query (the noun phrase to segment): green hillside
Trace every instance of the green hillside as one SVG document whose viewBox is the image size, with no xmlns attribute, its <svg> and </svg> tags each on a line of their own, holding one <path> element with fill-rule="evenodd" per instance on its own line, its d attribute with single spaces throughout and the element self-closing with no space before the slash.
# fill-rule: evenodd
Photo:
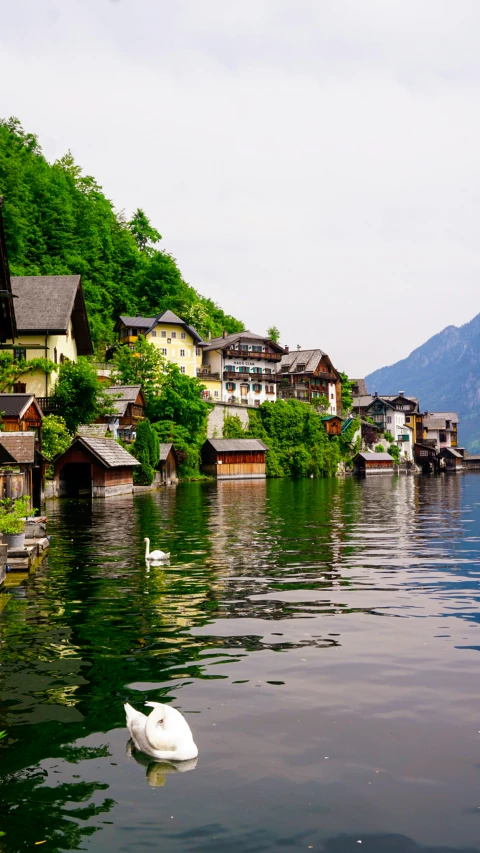
<svg viewBox="0 0 480 853">
<path fill-rule="evenodd" d="M 169 254 L 154 248 L 161 238 L 142 211 L 135 211 L 130 221 L 116 211 L 94 178 L 83 174 L 70 153 L 51 165 L 45 158 L 35 135 L 25 132 L 16 118 L 0 122 L 0 194 L 5 198 L 4 219 L 11 275 L 28 275 L 81 274 L 94 341 L 100 352 L 113 339 L 113 325 L 119 313 L 151 316 L 168 307 L 196 327 L 202 335 L 220 335 L 223 329 L 232 332 L 245 328 L 241 322 L 226 314 L 211 300 L 203 297 L 184 281 L 175 259 Z"/>
</svg>

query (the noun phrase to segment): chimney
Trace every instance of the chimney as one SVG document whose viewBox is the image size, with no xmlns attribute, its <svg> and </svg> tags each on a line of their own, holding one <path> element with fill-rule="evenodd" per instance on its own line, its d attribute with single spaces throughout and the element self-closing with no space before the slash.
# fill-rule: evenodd
<svg viewBox="0 0 480 853">
<path fill-rule="evenodd" d="M 224 329 L 222 333 L 222 337 L 225 339 L 227 336 L 227 331 Z"/>
<path fill-rule="evenodd" d="M 404 397 L 405 396 L 405 392 L 403 391 L 399 391 L 398 394 L 400 397 Z"/>
<path fill-rule="evenodd" d="M 377 398 L 378 398 L 378 391 L 375 391 L 374 393 L 374 397 Z"/>
<path fill-rule="evenodd" d="M 284 348 L 284 353 L 287 354 L 289 353 L 289 348 L 290 347 L 286 346 Z"/>
<path fill-rule="evenodd" d="M 300 351 L 301 349 L 301 345 L 297 344 L 297 351 Z"/>
</svg>

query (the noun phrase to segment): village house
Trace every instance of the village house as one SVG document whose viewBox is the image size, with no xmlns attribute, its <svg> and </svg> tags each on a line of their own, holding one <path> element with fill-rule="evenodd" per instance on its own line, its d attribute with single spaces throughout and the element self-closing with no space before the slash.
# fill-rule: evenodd
<svg viewBox="0 0 480 853">
<path fill-rule="evenodd" d="M 30 394 L 10 393 L 0 394 L 0 415 L 4 432 L 27 432 L 35 432 L 37 449 L 41 450 L 43 413 L 35 396 Z"/>
<path fill-rule="evenodd" d="M 104 423 L 114 438 L 119 438 L 127 442 L 131 442 L 135 440 L 138 423 L 143 420 L 146 403 L 142 389 L 140 385 L 123 386 L 115 385 L 105 389 L 106 393 L 114 398 L 115 414 L 101 416 L 96 423 Z"/>
<path fill-rule="evenodd" d="M 120 316 L 115 326 L 115 330 L 118 334 L 119 343 L 133 348 L 140 335 L 144 336 L 146 340 L 157 348 L 169 363 L 177 364 L 181 373 L 195 378 L 202 363 L 202 339 L 194 327 L 187 324 L 171 310 L 165 310 L 153 317 L 140 317 Z M 111 348 L 107 356 L 112 355 L 115 348 Z"/>
<path fill-rule="evenodd" d="M 54 459 L 54 494 L 58 497 L 108 497 L 133 491 L 133 468 L 141 464 L 112 438 L 96 437 L 83 435 L 76 437 L 68 449 Z"/>
<path fill-rule="evenodd" d="M 341 417 L 337 415 L 329 415 L 321 418 L 323 424 L 328 435 L 340 435 L 342 432 L 343 421 Z"/>
<path fill-rule="evenodd" d="M 203 472 L 220 480 L 230 479 L 264 479 L 266 475 L 266 452 L 268 448 L 260 439 L 208 439 L 202 447 L 201 454 Z"/>
<path fill-rule="evenodd" d="M 423 434 L 422 439 L 426 440 L 427 444 L 433 443 L 438 454 L 442 449 L 451 447 L 455 449 L 458 445 L 458 426 L 459 420 L 457 412 L 426 412 L 423 416 Z"/>
<path fill-rule="evenodd" d="M 311 402 L 324 398 L 328 401 L 327 411 L 332 415 L 341 414 L 341 380 L 338 372 L 334 367 L 328 355 L 319 349 L 309 350 L 298 350 L 289 352 L 287 347 L 276 372 L 280 382 L 278 389 L 278 398 L 283 399 L 294 399 Z"/>
<path fill-rule="evenodd" d="M 231 334 L 224 333 L 222 337 L 212 339 L 203 346 L 203 365 L 198 377 L 204 384 L 207 373 L 214 374 L 217 385 L 212 387 L 215 400 L 253 406 L 258 406 L 268 400 L 275 401 L 277 397 L 276 390 L 279 379 L 276 374 L 276 364 L 280 362 L 284 351 L 282 347 L 264 336 L 247 331 Z"/>
<path fill-rule="evenodd" d="M 394 397 L 391 401 L 375 394 L 370 404 L 366 408 L 366 415 L 373 420 L 376 426 L 383 432 L 389 432 L 393 437 L 393 441 L 399 448 L 403 457 L 409 460 L 413 459 L 413 431 L 412 426 L 406 423 L 406 411 L 402 402 L 405 398 L 401 395 Z"/>
<path fill-rule="evenodd" d="M 355 456 L 353 461 L 354 467 L 354 474 L 359 475 L 367 475 L 376 474 L 393 473 L 393 458 L 386 452 L 379 453 L 373 452 L 360 452 Z"/>
<path fill-rule="evenodd" d="M 462 452 L 455 448 L 450 446 L 444 446 L 440 451 L 438 455 L 440 470 L 454 471 L 454 472 L 462 470 L 465 466 L 464 456 Z"/>
<path fill-rule="evenodd" d="M 11 278 L 17 330 L 16 338 L 0 347 L 12 351 L 16 360 L 44 357 L 59 365 L 67 361 L 76 361 L 78 356 L 92 355 L 93 349 L 80 275 L 67 276 L 32 276 Z M 49 374 L 40 369 L 26 375 L 13 387 L 15 391 L 36 394 L 44 413 L 48 413 L 48 403 L 45 399 L 52 393 L 59 371 Z"/>
</svg>

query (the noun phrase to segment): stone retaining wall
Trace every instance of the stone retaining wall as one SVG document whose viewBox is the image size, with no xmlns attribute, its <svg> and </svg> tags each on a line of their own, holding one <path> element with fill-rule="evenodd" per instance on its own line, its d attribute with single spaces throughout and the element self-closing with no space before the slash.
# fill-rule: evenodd
<svg viewBox="0 0 480 853">
<path fill-rule="evenodd" d="M 237 405 L 221 402 L 217 402 L 209 415 L 207 427 L 207 438 L 223 438 L 223 424 L 226 416 L 238 416 L 245 428 L 248 428 L 249 421 L 248 410 L 256 408 L 242 405 Z"/>
</svg>

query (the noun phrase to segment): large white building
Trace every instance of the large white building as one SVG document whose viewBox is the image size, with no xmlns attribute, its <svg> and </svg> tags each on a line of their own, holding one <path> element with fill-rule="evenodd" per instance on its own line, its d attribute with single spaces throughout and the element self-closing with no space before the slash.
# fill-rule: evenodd
<svg viewBox="0 0 480 853">
<path fill-rule="evenodd" d="M 276 373 L 277 365 L 281 360 L 284 351 L 282 347 L 267 338 L 247 330 L 239 333 L 227 334 L 209 341 L 203 348 L 203 363 L 200 375 L 204 380 L 208 375 L 212 378 L 209 384 L 215 394 L 215 379 L 218 384 L 218 395 L 213 398 L 225 402 L 237 403 L 253 406 L 259 406 L 267 400 L 275 401 L 277 397 L 277 383 L 279 378 Z"/>
</svg>

